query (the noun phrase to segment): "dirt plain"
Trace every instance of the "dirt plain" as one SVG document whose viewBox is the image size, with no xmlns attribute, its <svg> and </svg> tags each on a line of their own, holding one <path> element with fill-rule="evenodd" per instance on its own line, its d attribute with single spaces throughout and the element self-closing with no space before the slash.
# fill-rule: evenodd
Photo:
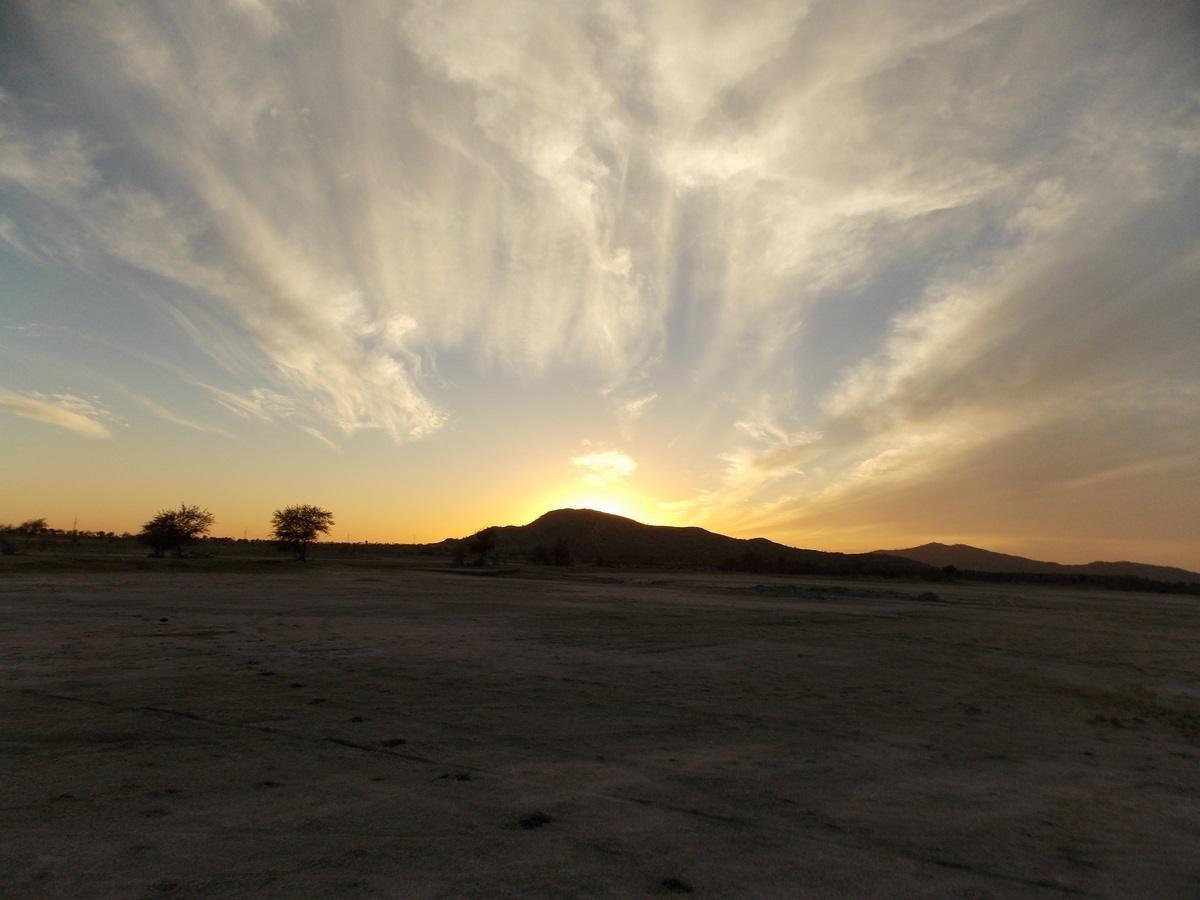
<svg viewBox="0 0 1200 900">
<path fill-rule="evenodd" d="M 929 585 L 752 576 L 593 572 L 493 577 L 331 563 L 227 572 L 164 567 L 163 572 L 0 572 L 0 791 L 0 891 L 14 897 L 586 897 L 681 895 L 724 897 L 884 897 L 1200 897 L 1200 601 L 1195 597 L 996 585 Z"/>
</svg>

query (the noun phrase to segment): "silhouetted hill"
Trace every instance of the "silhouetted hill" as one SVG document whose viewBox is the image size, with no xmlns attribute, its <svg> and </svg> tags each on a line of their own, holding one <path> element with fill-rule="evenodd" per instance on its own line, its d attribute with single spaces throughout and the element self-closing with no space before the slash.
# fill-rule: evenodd
<svg viewBox="0 0 1200 900">
<path fill-rule="evenodd" d="M 562 509 L 549 512 L 525 526 L 491 527 L 499 554 L 549 562 L 557 558 L 586 563 L 645 566 L 704 567 L 757 572 L 903 575 L 930 572 L 929 566 L 912 560 L 878 554 L 843 554 L 793 548 L 761 538 L 745 540 L 722 535 L 697 527 L 651 526 L 620 516 L 584 509 Z"/>
<path fill-rule="evenodd" d="M 1139 578 L 1165 582 L 1200 582 L 1200 574 L 1177 568 L 1128 562 L 1094 562 L 1082 565 L 1072 565 L 1041 561 L 991 551 L 963 544 L 949 545 L 935 542 L 907 549 L 883 550 L 877 553 L 910 559 L 936 567 L 952 566 L 964 571 L 1029 574 L 1079 574 L 1101 576 Z"/>
</svg>

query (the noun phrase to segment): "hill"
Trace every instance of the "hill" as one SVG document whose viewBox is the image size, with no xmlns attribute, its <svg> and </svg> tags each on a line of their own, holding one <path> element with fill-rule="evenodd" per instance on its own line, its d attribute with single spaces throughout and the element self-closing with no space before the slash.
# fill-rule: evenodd
<svg viewBox="0 0 1200 900">
<path fill-rule="evenodd" d="M 1042 561 L 987 550 L 963 544 L 950 545 L 934 542 L 906 549 L 882 550 L 876 553 L 905 558 L 939 568 L 951 566 L 964 571 L 1023 574 L 1075 574 L 1099 576 L 1138 578 L 1164 582 L 1200 582 L 1200 574 L 1177 568 L 1124 561 L 1114 562 L 1098 561 L 1080 565 L 1073 565 Z"/>
<path fill-rule="evenodd" d="M 539 561 L 570 560 L 577 562 L 621 565 L 718 568 L 742 571 L 790 573 L 825 573 L 879 575 L 923 574 L 931 571 L 928 565 L 916 561 L 879 554 L 843 554 L 793 548 L 761 538 L 739 539 L 711 532 L 701 528 L 647 525 L 624 517 L 585 509 L 562 509 L 548 512 L 525 526 L 499 526 L 484 530 L 493 533 L 498 553 Z"/>
</svg>

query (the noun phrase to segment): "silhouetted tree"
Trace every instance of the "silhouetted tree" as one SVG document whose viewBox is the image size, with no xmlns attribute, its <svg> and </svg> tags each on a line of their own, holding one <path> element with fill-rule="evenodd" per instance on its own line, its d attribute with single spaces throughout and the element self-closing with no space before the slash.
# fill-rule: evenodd
<svg viewBox="0 0 1200 900">
<path fill-rule="evenodd" d="M 161 557 L 169 550 L 175 550 L 178 556 L 182 556 L 186 545 L 206 534 L 210 529 L 214 521 L 214 515 L 207 510 L 199 507 L 182 504 L 177 510 L 162 510 L 144 524 L 138 538 L 143 543 L 151 547 L 154 556 Z"/>
<path fill-rule="evenodd" d="M 300 562 L 306 560 L 308 546 L 316 541 L 319 535 L 327 533 L 334 523 L 333 513 L 313 505 L 296 505 L 273 512 L 273 534 L 283 547 L 295 551 Z"/>
<path fill-rule="evenodd" d="M 48 529 L 48 525 L 45 518 L 38 518 L 24 521 L 18 527 L 19 532 L 25 537 L 30 538 L 44 534 Z"/>
<path fill-rule="evenodd" d="M 726 558 L 718 564 L 718 568 L 727 571 L 758 572 L 764 572 L 770 570 L 771 566 L 764 557 L 755 550 L 744 550 L 739 556 Z"/>
<path fill-rule="evenodd" d="M 572 565 L 572 557 L 568 543 L 565 538 L 560 537 L 552 544 L 539 544 L 533 547 L 528 553 L 528 560 L 536 565 L 557 566 L 563 567 Z"/>
<path fill-rule="evenodd" d="M 487 562 L 489 556 L 494 554 L 497 544 L 496 528 L 494 526 L 484 529 L 467 539 L 467 546 L 470 553 L 474 555 L 476 565 L 481 566 Z"/>
</svg>

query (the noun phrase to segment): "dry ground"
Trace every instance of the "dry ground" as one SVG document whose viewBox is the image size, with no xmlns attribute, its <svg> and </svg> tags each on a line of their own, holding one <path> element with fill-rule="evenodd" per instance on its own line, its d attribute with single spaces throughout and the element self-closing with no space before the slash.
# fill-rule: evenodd
<svg viewBox="0 0 1200 900">
<path fill-rule="evenodd" d="M 0 892 L 17 897 L 197 896 L 743 896 L 1200 897 L 1200 599 L 1184 597 L 994 586 L 937 586 L 938 600 L 916 600 L 924 585 L 743 577 L 642 575 L 488 578 L 331 564 L 254 572 L 0 573 Z"/>
</svg>

